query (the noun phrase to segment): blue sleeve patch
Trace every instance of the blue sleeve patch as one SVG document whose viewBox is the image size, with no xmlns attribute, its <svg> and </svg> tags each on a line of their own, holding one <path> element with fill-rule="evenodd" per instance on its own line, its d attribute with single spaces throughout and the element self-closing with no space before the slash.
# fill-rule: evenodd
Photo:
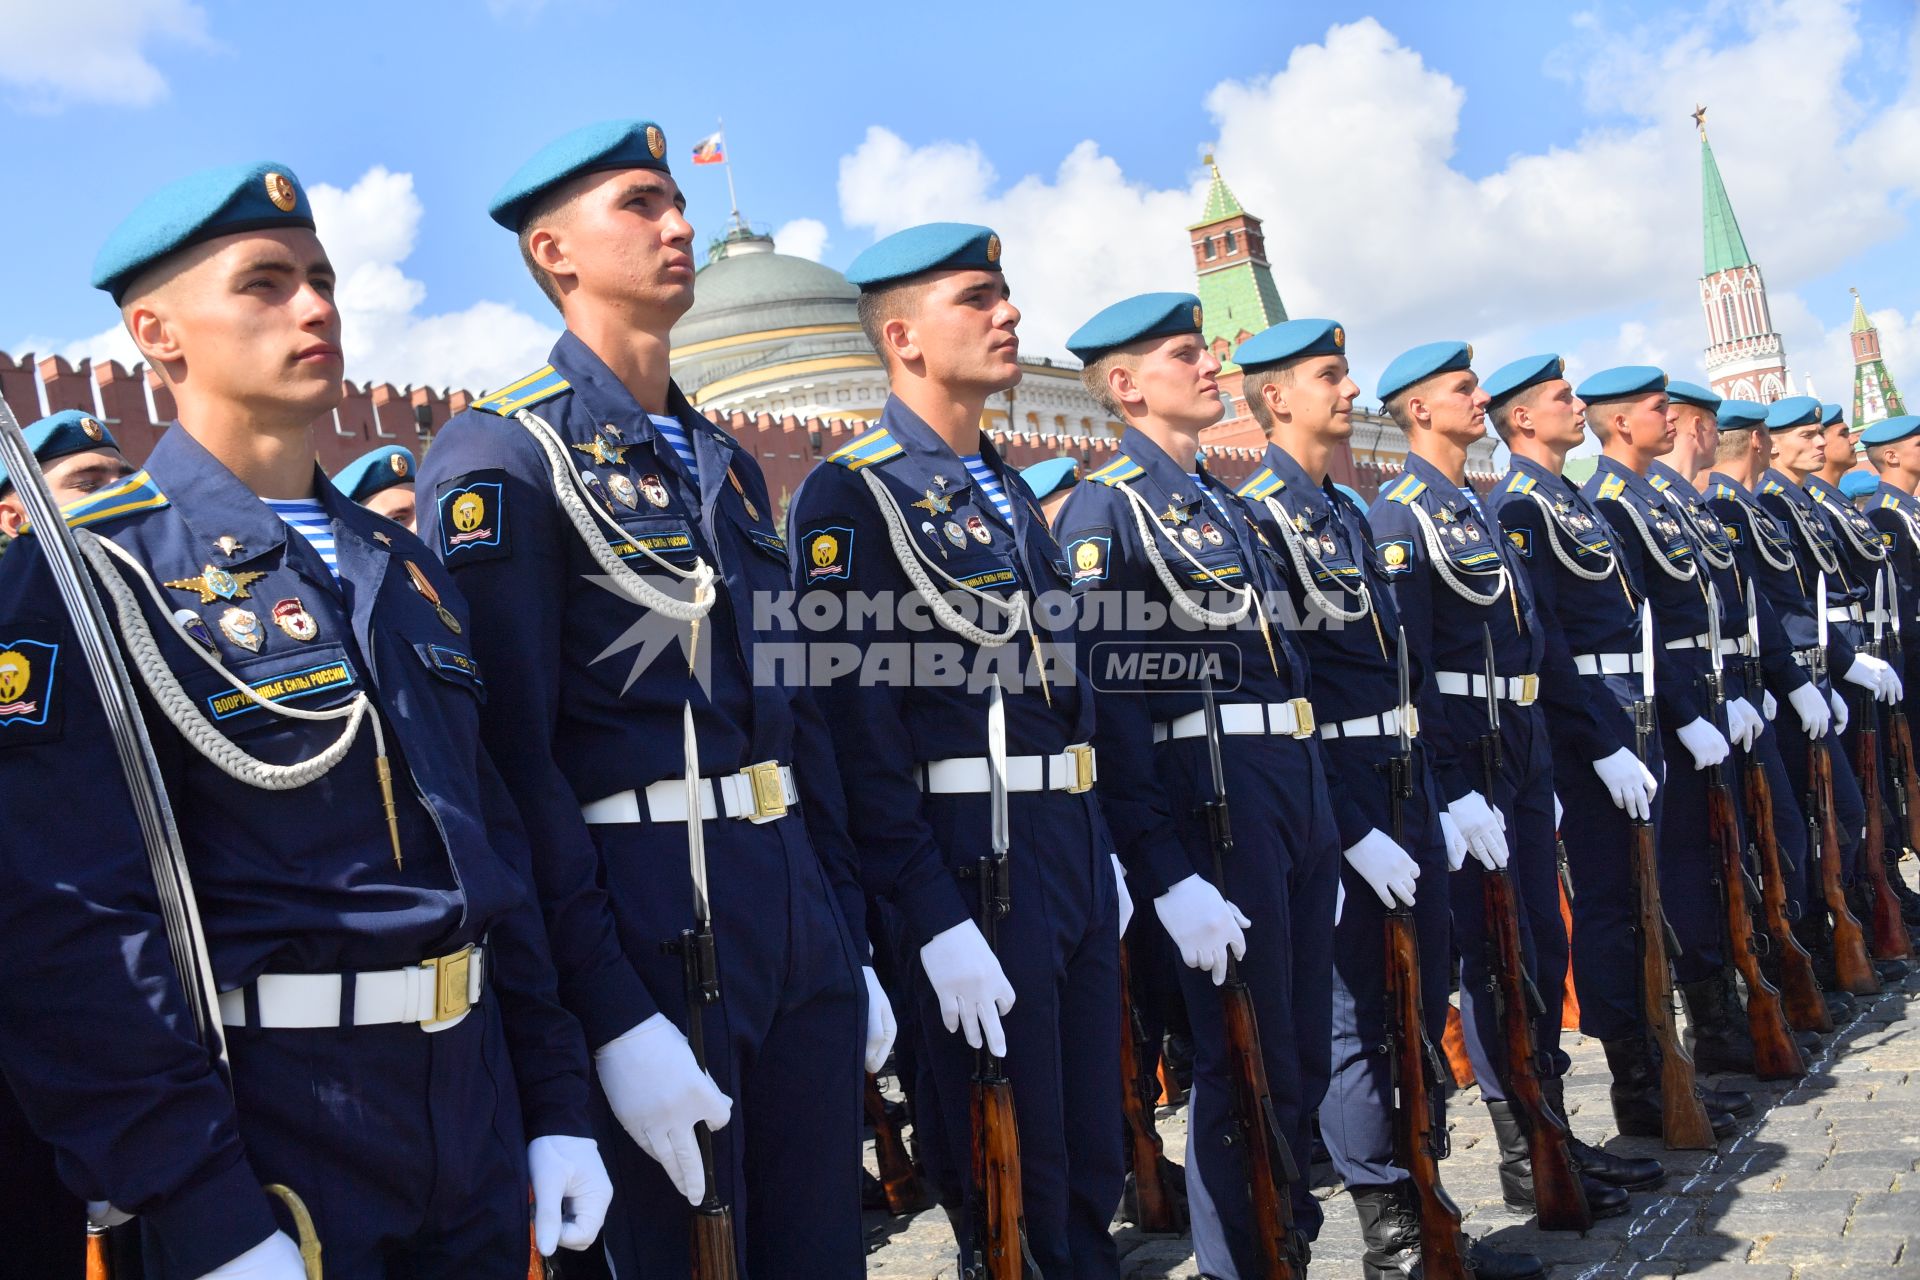
<svg viewBox="0 0 1920 1280">
<path fill-rule="evenodd" d="M 843 525 L 829 525 L 814 528 L 804 533 L 799 540 L 805 557 L 806 580 L 807 584 L 850 579 L 854 532 L 853 528 Z"/>
<path fill-rule="evenodd" d="M 51 626 L 30 626 L 9 632 L 0 631 L 0 748 L 55 741 L 61 737 L 63 709 L 58 687 L 61 645 L 54 640 Z"/>
<path fill-rule="evenodd" d="M 443 487 L 437 498 L 438 551 L 443 562 L 455 567 L 467 563 L 508 556 L 510 549 L 504 511 L 505 472 L 489 470 L 467 474 Z"/>
<path fill-rule="evenodd" d="M 1383 570 L 1386 574 L 1395 575 L 1409 572 L 1412 566 L 1411 540 L 1407 539 L 1396 539 L 1382 542 L 1377 547 Z"/>
<path fill-rule="evenodd" d="M 1091 535 L 1079 538 L 1068 544 L 1066 551 L 1071 570 L 1071 582 L 1076 586 L 1086 582 L 1105 581 L 1109 576 L 1112 546 L 1111 535 Z"/>
</svg>

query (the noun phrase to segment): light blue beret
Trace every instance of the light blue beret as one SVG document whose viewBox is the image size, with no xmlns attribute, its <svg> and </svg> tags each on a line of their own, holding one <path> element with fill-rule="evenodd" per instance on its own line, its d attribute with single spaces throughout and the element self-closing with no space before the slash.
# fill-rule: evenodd
<svg viewBox="0 0 1920 1280">
<path fill-rule="evenodd" d="M 1844 412 L 1842 406 L 1836 403 L 1822 403 L 1822 425 L 1830 427 L 1844 421 Z"/>
<path fill-rule="evenodd" d="M 1667 389 L 1670 399 L 1675 402 L 1693 405 L 1716 415 L 1724 402 L 1722 398 L 1709 389 L 1687 381 L 1673 380 L 1668 382 Z"/>
<path fill-rule="evenodd" d="M 1756 401 L 1741 399 L 1723 399 L 1716 415 L 1719 431 L 1724 432 L 1768 426 L 1768 407 Z"/>
<path fill-rule="evenodd" d="M 1501 367 L 1488 376 L 1482 384 L 1482 389 L 1488 393 L 1492 405 L 1496 406 L 1527 388 L 1550 381 L 1564 378 L 1565 360 L 1556 353 L 1545 353 L 1521 358 Z"/>
<path fill-rule="evenodd" d="M 89 413 L 78 410 L 65 410 L 40 420 L 24 428 L 23 435 L 34 457 L 44 464 L 75 453 L 101 449 L 118 449 L 117 443 L 101 421 Z M 4 464 L 0 464 L 0 488 L 11 486 L 11 478 Z"/>
<path fill-rule="evenodd" d="M 1470 369 L 1473 354 L 1471 345 L 1465 342 L 1445 341 L 1420 345 L 1405 352 L 1393 360 L 1381 376 L 1377 388 L 1377 397 L 1382 401 L 1389 399 L 1424 379 L 1441 373 Z"/>
<path fill-rule="evenodd" d="M 489 204 L 489 214 L 496 223 L 515 233 L 521 231 L 523 217 L 529 207 L 543 192 L 579 174 L 619 169 L 651 169 L 670 174 L 664 133 L 654 122 L 643 120 L 616 120 L 580 127 L 546 145 L 519 168 L 496 193 Z"/>
<path fill-rule="evenodd" d="M 1333 319 L 1301 318 L 1286 321 L 1268 328 L 1242 342 L 1233 353 L 1233 361 L 1248 371 L 1292 359 L 1326 355 L 1345 355 L 1345 329 Z"/>
<path fill-rule="evenodd" d="M 1037 498 L 1043 500 L 1078 481 L 1078 462 L 1071 457 L 1057 457 L 1038 462 L 1022 469 L 1021 476 Z"/>
<path fill-rule="evenodd" d="M 972 224 L 942 222 L 917 225 L 886 236 L 857 255 L 844 274 L 849 281 L 864 290 L 889 284 L 935 270 L 973 269 L 1000 271 L 1001 239 L 989 228 Z"/>
<path fill-rule="evenodd" d="M 1767 410 L 1766 425 L 1770 430 L 1787 429 L 1819 423 L 1823 415 L 1821 403 L 1814 396 L 1799 395 L 1787 397 L 1773 403 Z"/>
<path fill-rule="evenodd" d="M 1853 470 L 1843 475 L 1838 486 L 1843 494 L 1850 499 L 1857 499 L 1872 493 L 1878 489 L 1880 482 L 1878 475 L 1871 471 Z"/>
<path fill-rule="evenodd" d="M 1576 394 L 1589 404 L 1633 397 L 1664 391 L 1668 385 L 1667 375 L 1657 367 L 1630 365 L 1611 368 L 1591 375 L 1576 388 Z"/>
<path fill-rule="evenodd" d="M 385 489 L 399 485 L 414 483 L 416 460 L 412 452 L 404 446 L 389 445 L 377 447 L 350 462 L 331 478 L 334 486 L 354 502 L 362 502 Z"/>
<path fill-rule="evenodd" d="M 1334 488 L 1354 502 L 1364 515 L 1368 510 L 1369 505 L 1359 492 L 1348 485 L 1338 482 L 1334 482 Z"/>
<path fill-rule="evenodd" d="M 1077 329 L 1067 340 L 1067 349 L 1084 363 L 1091 363 L 1113 350 L 1144 339 L 1201 332 L 1202 309 L 1197 295 L 1177 292 L 1157 292 L 1133 296 L 1106 307 Z"/>
<path fill-rule="evenodd" d="M 117 227 L 97 254 L 92 271 L 92 284 L 120 302 L 133 278 L 149 267 L 180 250 L 216 237 L 278 227 L 315 227 L 308 199 L 296 176 L 285 165 L 263 162 L 210 169 L 170 183 L 147 198 Z"/>
<path fill-rule="evenodd" d="M 1903 415 L 1884 420 L 1867 427 L 1859 437 L 1863 445 L 1874 446 L 1892 444 L 1909 437 L 1920 431 L 1920 415 Z"/>
</svg>

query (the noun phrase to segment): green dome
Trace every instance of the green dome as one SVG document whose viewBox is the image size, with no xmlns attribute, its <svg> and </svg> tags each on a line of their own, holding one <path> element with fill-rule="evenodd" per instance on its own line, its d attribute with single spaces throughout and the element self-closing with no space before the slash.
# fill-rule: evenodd
<svg viewBox="0 0 1920 1280">
<path fill-rule="evenodd" d="M 832 268 L 813 261 L 776 252 L 772 237 L 737 230 L 715 246 L 715 256 L 695 276 L 695 304 L 671 331 L 675 349 L 765 331 L 826 324 L 857 324 L 857 289 Z"/>
</svg>

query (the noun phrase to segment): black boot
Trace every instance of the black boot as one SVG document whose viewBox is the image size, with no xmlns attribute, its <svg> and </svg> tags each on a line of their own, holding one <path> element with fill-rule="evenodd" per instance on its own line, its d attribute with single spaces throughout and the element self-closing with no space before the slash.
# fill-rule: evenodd
<svg viewBox="0 0 1920 1280">
<path fill-rule="evenodd" d="M 1397 1276 L 1411 1277 L 1420 1273 L 1421 1245 L 1417 1197 L 1410 1182 L 1387 1186 L 1350 1189 L 1360 1226 L 1364 1249 L 1362 1263 L 1364 1280 L 1389 1280 Z"/>
<path fill-rule="evenodd" d="M 1521 1116 L 1507 1102 L 1489 1100 L 1487 1104 L 1493 1122 L 1500 1155 L 1499 1176 L 1504 1202 L 1512 1209 L 1534 1212 L 1535 1202 L 1529 1143 Z M 1628 1192 L 1578 1173 L 1590 1209 L 1595 1219 L 1617 1216 L 1626 1212 L 1629 1204 Z"/>
<path fill-rule="evenodd" d="M 1617 1129 L 1624 1136 L 1659 1138 L 1664 1137 L 1660 1065 L 1651 1042 L 1643 1038 L 1602 1042 L 1613 1079 L 1610 1094 Z M 1715 1138 L 1727 1137 L 1737 1126 L 1731 1112 L 1713 1107 L 1708 1091 L 1701 1090 Z M 1750 1108 L 1752 1100 L 1744 1095 L 1736 1095 Z"/>
<path fill-rule="evenodd" d="M 1620 1157 L 1579 1140 L 1574 1133 L 1573 1119 L 1565 1104 L 1563 1078 L 1542 1080 L 1542 1090 L 1552 1108 L 1566 1123 L 1569 1133 L 1569 1143 L 1575 1165 L 1585 1178 L 1629 1191 L 1655 1188 L 1665 1180 L 1665 1170 L 1658 1160 Z"/>
<path fill-rule="evenodd" d="M 1743 1117 L 1751 1113 L 1754 1106 L 1752 1096 L 1745 1091 L 1716 1089 L 1697 1084 L 1697 1089 L 1715 1127 L 1716 1136 L 1724 1136 L 1721 1125 L 1722 1118 L 1726 1119 L 1728 1130 L 1732 1127 L 1732 1120 L 1736 1117 Z"/>
<path fill-rule="evenodd" d="M 1818 1033 L 1810 1030 L 1793 1032 L 1793 1036 L 1800 1049 L 1810 1062 L 1813 1056 L 1818 1053 L 1822 1046 L 1822 1042 Z"/>
<path fill-rule="evenodd" d="M 1469 1261 L 1477 1280 L 1543 1280 L 1545 1270 L 1541 1260 L 1531 1253 L 1497 1249 L 1483 1241 L 1475 1240 L 1469 1243 Z"/>
<path fill-rule="evenodd" d="M 1697 982 L 1682 985 L 1680 989 L 1688 1015 L 1685 1039 L 1698 1071 L 1702 1073 L 1727 1072 L 1751 1073 L 1755 1068 L 1755 1050 L 1743 1010 L 1730 974 L 1724 967 L 1709 977 Z"/>
</svg>

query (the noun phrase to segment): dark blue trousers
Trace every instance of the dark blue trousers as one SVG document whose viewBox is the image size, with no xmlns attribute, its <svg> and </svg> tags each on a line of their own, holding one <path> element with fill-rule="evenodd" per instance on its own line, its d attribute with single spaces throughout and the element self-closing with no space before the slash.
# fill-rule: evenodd
<svg viewBox="0 0 1920 1280">
<path fill-rule="evenodd" d="M 1692 983 L 1711 977 L 1723 967 L 1724 955 L 1721 904 L 1716 883 L 1717 861 L 1710 843 L 1706 774 L 1695 768 L 1693 756 L 1679 739 L 1675 727 L 1662 722 L 1660 736 L 1667 769 L 1656 799 L 1659 870 L 1663 908 L 1680 947 L 1670 958 L 1678 983 Z"/>
<path fill-rule="evenodd" d="M 721 1000 L 702 1011 L 710 1075 L 734 1103 L 730 1122 L 714 1136 L 715 1183 L 732 1207 L 743 1277 L 840 1280 L 865 1274 L 859 1197 L 865 989 L 853 947 L 798 814 L 765 824 L 710 819 L 704 825 Z M 636 823 L 592 826 L 617 913 L 623 948 L 665 1014 L 685 1029 L 687 1012 L 680 958 L 661 949 L 692 924 L 693 903 L 684 826 Z M 608 1257 L 621 1278 L 688 1275 L 691 1211 L 662 1168 L 627 1136 L 595 1089 L 596 1135 L 617 1191 L 603 1236 Z"/>
</svg>

